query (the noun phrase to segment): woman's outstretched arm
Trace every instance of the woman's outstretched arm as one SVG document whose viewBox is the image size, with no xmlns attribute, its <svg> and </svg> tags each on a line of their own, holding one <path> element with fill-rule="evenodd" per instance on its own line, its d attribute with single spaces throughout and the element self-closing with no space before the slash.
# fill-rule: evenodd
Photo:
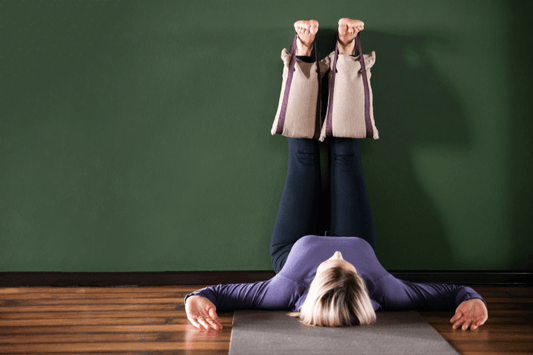
<svg viewBox="0 0 533 355">
<path fill-rule="evenodd" d="M 269 280 L 252 283 L 234 284 L 221 284 L 204 288 L 193 292 L 185 296 L 185 307 L 189 321 L 198 328 L 211 329 L 220 329 L 221 325 L 218 321 L 217 311 L 230 311 L 246 309 L 254 309 L 277 310 L 291 309 L 299 298 L 298 285 L 296 282 L 281 275 L 277 276 Z"/>
<path fill-rule="evenodd" d="M 485 323 L 488 317 L 488 312 L 486 304 L 483 298 L 475 291 L 470 287 L 459 285 L 439 283 L 417 283 L 409 281 L 401 280 L 389 275 L 379 281 L 378 292 L 373 295 L 384 310 L 455 310 L 455 314 L 451 321 L 455 330 L 462 326 L 463 330 L 471 329 L 473 330 Z"/>
</svg>

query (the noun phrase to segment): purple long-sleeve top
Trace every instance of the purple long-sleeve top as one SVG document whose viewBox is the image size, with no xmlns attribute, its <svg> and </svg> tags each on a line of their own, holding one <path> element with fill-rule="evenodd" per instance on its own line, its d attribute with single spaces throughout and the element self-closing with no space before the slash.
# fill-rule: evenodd
<svg viewBox="0 0 533 355">
<path fill-rule="evenodd" d="M 477 298 L 485 302 L 481 296 L 469 287 L 439 283 L 418 283 L 397 279 L 384 269 L 379 262 L 372 247 L 363 239 L 356 237 L 328 237 L 309 235 L 301 238 L 294 244 L 281 271 L 274 277 L 268 280 L 242 284 L 223 284 L 207 287 L 187 295 L 185 301 L 193 294 L 208 298 L 216 307 L 218 311 L 227 311 L 245 309 L 286 310 L 297 311 L 306 299 L 309 286 L 315 276 L 318 265 L 333 255 L 335 251 L 340 251 L 344 259 L 354 265 L 359 275 L 365 280 L 374 310 L 395 310 L 454 309 L 462 302 L 470 299 Z"/>
</svg>

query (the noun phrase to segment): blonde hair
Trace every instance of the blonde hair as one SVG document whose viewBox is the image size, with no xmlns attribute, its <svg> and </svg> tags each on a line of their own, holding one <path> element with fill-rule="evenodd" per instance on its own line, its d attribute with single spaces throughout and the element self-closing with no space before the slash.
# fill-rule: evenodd
<svg viewBox="0 0 533 355">
<path fill-rule="evenodd" d="M 371 303 L 367 288 L 365 282 L 362 277 L 352 270 L 348 270 L 342 267 L 334 267 L 325 270 L 317 275 L 310 285 L 307 297 L 298 312 L 288 313 L 289 316 L 298 317 L 302 323 L 309 325 L 331 327 L 361 325 L 369 325 L 375 322 L 376 315 Z"/>
</svg>

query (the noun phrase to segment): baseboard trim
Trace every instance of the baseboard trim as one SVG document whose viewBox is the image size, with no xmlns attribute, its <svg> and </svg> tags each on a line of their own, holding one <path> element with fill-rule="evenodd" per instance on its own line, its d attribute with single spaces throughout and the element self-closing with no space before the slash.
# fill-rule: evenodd
<svg viewBox="0 0 533 355">
<path fill-rule="evenodd" d="M 195 285 L 206 285 L 230 283 L 246 283 L 269 279 L 276 275 L 273 271 L 168 271 L 164 272 L 6 272 L 0 273 L 0 287 L 32 287 L 41 286 L 64 287 L 104 287 L 137 286 L 141 287 L 154 286 Z"/>
<path fill-rule="evenodd" d="M 41 286 L 64 287 L 109 287 L 132 286 L 144 287 L 152 286 L 193 285 L 207 285 L 231 283 L 246 283 L 269 279 L 276 274 L 272 271 L 169 271 L 165 272 L 0 272 L 0 287 L 37 287 Z M 437 282 L 470 285 L 497 285 L 520 286 L 533 286 L 533 272 L 517 271 L 513 272 L 489 271 L 391 271 L 392 275 L 400 279 L 415 282 Z"/>
</svg>

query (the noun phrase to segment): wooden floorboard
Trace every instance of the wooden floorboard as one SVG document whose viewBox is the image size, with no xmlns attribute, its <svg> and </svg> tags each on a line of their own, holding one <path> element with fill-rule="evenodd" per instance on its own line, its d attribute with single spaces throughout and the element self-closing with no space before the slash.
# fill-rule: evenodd
<svg viewBox="0 0 533 355">
<path fill-rule="evenodd" d="M 33 287 L 0 288 L 0 354 L 144 354 L 148 355 L 161 354 L 228 354 L 233 316 L 232 312 L 219 313 L 219 318 L 225 329 L 209 332 L 196 329 L 187 320 L 183 303 L 184 295 L 203 286 L 144 287 Z M 485 299 L 489 306 L 489 321 L 476 331 L 453 330 L 449 321 L 454 312 L 419 312 L 461 355 L 533 354 L 533 287 L 473 286 Z"/>
</svg>

